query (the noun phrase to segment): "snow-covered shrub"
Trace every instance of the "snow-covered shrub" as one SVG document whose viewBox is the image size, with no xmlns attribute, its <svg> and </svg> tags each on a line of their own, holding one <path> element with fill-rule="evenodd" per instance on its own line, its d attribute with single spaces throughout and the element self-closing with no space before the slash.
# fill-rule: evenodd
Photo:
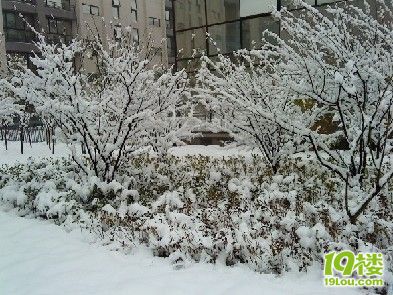
<svg viewBox="0 0 393 295">
<path fill-rule="evenodd" d="M 205 101 L 207 108 L 215 114 L 218 127 L 229 132 L 239 142 L 259 149 L 274 170 L 293 142 L 307 143 L 314 152 L 321 166 L 331 171 L 346 186 L 339 192 L 343 197 L 343 209 L 353 224 L 357 223 L 363 211 L 370 207 L 375 198 L 385 199 L 388 192 L 388 184 L 393 177 L 393 57 L 393 17 L 391 1 L 377 0 L 372 9 L 366 0 L 362 8 L 357 7 L 355 2 L 347 1 L 329 6 L 316 8 L 302 1 L 294 1 L 303 8 L 295 11 L 283 10 L 274 14 L 280 21 L 282 39 L 272 33 L 267 33 L 267 39 L 274 40 L 274 45 L 263 40 L 262 49 L 240 50 L 230 57 L 219 54 L 213 59 L 203 56 L 201 60 L 202 65 L 197 76 L 198 86 L 196 90 Z"/>
<path fill-rule="evenodd" d="M 277 14 L 281 21 L 281 27 L 287 37 L 283 40 L 277 40 L 278 45 L 264 54 L 282 61 L 273 70 L 276 75 L 278 84 L 288 91 L 289 102 L 303 101 L 305 115 L 295 123 L 282 121 L 283 125 L 297 130 L 311 145 L 320 164 L 332 172 L 345 186 L 341 194 L 343 198 L 344 210 L 353 224 L 358 223 L 360 217 L 366 209 L 373 210 L 373 201 L 378 197 L 382 202 L 389 193 L 387 187 L 393 176 L 393 86 L 392 82 L 393 70 L 393 17 L 391 1 L 375 1 L 373 8 L 365 1 L 363 9 L 348 1 L 326 8 L 321 11 L 302 2 L 304 8 L 299 14 L 286 11 Z M 331 149 L 336 143 L 341 143 L 341 149 Z M 330 125 L 330 130 L 325 129 Z"/>
<path fill-rule="evenodd" d="M 196 91 L 201 103 L 214 115 L 211 124 L 217 130 L 228 132 L 238 143 L 253 149 L 258 149 L 271 169 L 276 172 L 286 156 L 302 148 L 300 144 L 295 142 L 295 134 L 291 128 L 284 128 L 280 123 L 283 119 L 287 121 L 294 120 L 302 110 L 294 104 L 288 103 L 287 92 L 276 82 L 279 78 L 274 71 L 276 65 L 280 60 L 271 58 L 262 51 L 242 49 L 230 56 L 219 54 L 213 58 L 205 56 L 201 57 L 201 66 L 196 76 L 197 82 Z"/>
<path fill-rule="evenodd" d="M 14 123 L 15 118 L 20 116 L 22 108 L 16 101 L 14 97 L 10 96 L 10 93 L 0 80 L 0 133 L 1 131 L 0 138 L 4 141 L 6 149 L 8 148 L 8 127 Z M 6 77 L 9 78 L 9 76 Z"/>
<path fill-rule="evenodd" d="M 56 128 L 58 138 L 66 142 L 71 149 L 73 159 L 83 174 L 95 176 L 108 183 L 114 180 L 119 170 L 127 165 L 134 152 L 141 152 L 149 147 L 162 154 L 175 143 L 180 145 L 184 137 L 191 135 L 187 114 L 188 93 L 186 89 L 187 76 L 184 71 L 174 72 L 172 68 L 165 69 L 152 64 L 154 49 L 142 50 L 131 41 L 131 32 L 124 32 L 121 42 L 105 44 L 97 37 L 93 40 L 87 41 L 74 40 L 69 44 L 60 44 L 48 43 L 43 35 L 37 33 L 37 45 L 38 53 L 30 59 L 35 68 L 34 72 L 25 66 L 14 70 L 12 80 L 2 82 L 13 95 L 32 104 L 37 112 L 51 128 Z M 84 68 L 75 68 L 86 63 L 96 65 L 97 71 L 95 75 L 87 73 Z M 81 144 L 86 152 L 82 158 L 77 151 Z"/>
<path fill-rule="evenodd" d="M 342 200 L 338 194 L 343 188 L 336 176 L 328 171 L 321 170 L 312 153 L 291 157 L 287 164 L 281 166 L 277 175 L 272 175 L 260 156 L 219 158 L 197 157 L 150 157 L 143 155 L 133 160 L 132 166 L 135 170 L 108 184 L 95 177 L 87 178 L 76 173 L 77 167 L 70 161 L 46 161 L 1 168 L 0 201 L 19 208 L 23 214 L 31 214 L 52 219 L 68 228 L 82 227 L 94 232 L 106 242 L 118 247 L 132 247 L 137 244 L 147 245 L 155 255 L 169 257 L 176 267 L 182 267 L 192 260 L 233 265 L 242 262 L 258 272 L 281 273 L 290 270 L 305 271 L 312 263 L 323 263 L 323 254 L 332 250 L 348 249 L 365 251 L 378 249 L 387 255 L 387 269 L 392 269 L 391 261 L 393 237 L 392 194 L 393 183 L 389 183 L 390 191 L 387 200 L 377 199 L 372 202 L 372 210 L 364 211 L 356 226 L 351 224 L 343 210 Z"/>
<path fill-rule="evenodd" d="M 392 254 L 391 244 L 393 240 L 392 205 L 391 201 L 376 200 L 373 204 L 373 210 L 366 211 L 355 228 L 349 221 L 343 209 L 342 199 L 338 197 L 342 187 L 341 183 L 334 174 L 321 169 L 312 154 L 292 158 L 288 163 L 280 168 L 278 175 L 272 175 L 260 157 L 255 156 L 247 158 L 237 157 L 222 159 L 203 157 L 193 157 L 177 158 L 169 155 L 167 159 L 158 159 L 154 157 L 144 157 L 139 160 L 139 172 L 133 172 L 135 187 L 139 192 L 139 202 L 121 203 L 121 212 L 128 212 L 121 218 L 119 212 L 110 216 L 105 215 L 105 222 L 111 221 L 111 236 L 116 236 L 117 230 L 123 233 L 127 228 L 132 233 L 131 237 L 150 246 L 157 255 L 167 256 L 180 251 L 187 257 L 200 261 L 221 262 L 230 265 L 237 263 L 245 263 L 257 271 L 281 273 L 290 269 L 305 270 L 314 262 L 323 263 L 323 253 L 336 249 L 348 248 L 352 250 L 378 248 L 390 258 Z"/>
</svg>

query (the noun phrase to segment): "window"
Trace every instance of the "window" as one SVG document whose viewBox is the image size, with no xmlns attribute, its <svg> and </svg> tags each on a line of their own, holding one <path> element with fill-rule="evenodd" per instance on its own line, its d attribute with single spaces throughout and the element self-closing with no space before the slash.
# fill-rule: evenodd
<svg viewBox="0 0 393 295">
<path fill-rule="evenodd" d="M 120 25 L 116 25 L 114 29 L 114 38 L 116 41 L 120 41 L 122 36 L 122 32 L 121 27 Z"/>
<path fill-rule="evenodd" d="M 71 8 L 70 4 L 70 0 L 46 0 L 46 6 L 56 8 L 67 10 L 70 10 Z"/>
<path fill-rule="evenodd" d="M 175 42 L 174 37 L 167 37 L 167 49 L 168 55 L 170 58 L 174 58 L 176 56 L 175 49 Z"/>
<path fill-rule="evenodd" d="M 279 34 L 279 23 L 273 17 L 269 16 L 259 17 L 255 18 L 247 19 L 243 21 L 242 28 L 243 47 L 250 49 L 257 48 L 261 48 L 262 44 L 262 40 L 265 39 L 271 43 L 275 41 L 272 37 L 264 33 L 267 30 L 274 33 Z"/>
<path fill-rule="evenodd" d="M 208 24 L 213 24 L 236 20 L 240 18 L 240 5 L 239 0 L 210 0 L 206 1 L 207 9 L 207 18 Z M 253 2 L 259 2 L 254 0 L 253 0 Z"/>
<path fill-rule="evenodd" d="M 261 1 L 249 0 L 240 0 L 240 16 L 243 17 L 264 13 L 268 13 L 272 12 L 276 7 L 277 9 L 277 0 L 265 0 Z M 283 0 L 286 1 L 288 0 Z"/>
<path fill-rule="evenodd" d="M 230 23 L 226 23 L 209 27 L 209 32 L 210 36 L 216 44 L 216 45 L 209 43 L 209 54 L 216 54 L 218 53 L 217 49 L 219 49 L 221 53 L 229 53 L 241 49 L 240 34 L 240 22 L 232 22 Z"/>
<path fill-rule="evenodd" d="M 150 17 L 148 18 L 149 24 L 150 26 L 154 26 L 159 27 L 161 26 L 160 19 L 155 17 Z"/>
<path fill-rule="evenodd" d="M 138 20 L 137 6 L 137 2 L 136 0 L 132 0 L 131 3 L 131 18 L 133 22 L 137 22 Z"/>
<path fill-rule="evenodd" d="M 89 14 L 99 16 L 99 8 L 98 6 L 86 4 L 82 4 L 82 10 L 84 14 Z"/>
<path fill-rule="evenodd" d="M 90 13 L 93 15 L 99 16 L 99 7 L 97 6 L 91 5 L 90 8 Z"/>
<path fill-rule="evenodd" d="M 180 56 L 182 58 L 190 58 L 194 55 L 194 50 L 197 50 L 199 54 L 201 51 L 206 51 L 206 32 L 205 28 L 199 28 L 201 29 L 190 30 L 179 32 L 177 35 L 177 48 L 181 51 Z"/>
<path fill-rule="evenodd" d="M 135 10 L 131 9 L 131 19 L 133 22 L 137 22 L 138 20 L 137 10 Z"/>
<path fill-rule="evenodd" d="M 18 13 L 12 12 L 3 12 L 3 16 L 4 32 L 6 41 L 13 42 L 24 42 L 28 43 L 32 41 L 34 37 L 33 32 L 29 28 L 26 23 L 28 23 L 34 27 L 35 25 L 35 20 L 34 16 L 30 15 L 24 15 L 25 21 L 21 18 Z"/>
<path fill-rule="evenodd" d="M 71 40 L 72 38 L 72 22 L 67 20 L 51 18 L 48 18 L 48 31 L 47 35 L 49 40 L 53 42 L 67 42 Z"/>
<path fill-rule="evenodd" d="M 131 19 L 133 22 L 137 22 L 138 21 L 137 4 L 136 0 L 132 0 L 134 1 L 131 1 Z"/>
<path fill-rule="evenodd" d="M 82 4 L 82 12 L 85 14 L 90 14 L 90 5 L 84 4 Z"/>
<path fill-rule="evenodd" d="M 57 34 L 57 29 L 58 31 L 57 25 L 57 21 L 53 19 L 48 19 L 48 31 L 49 33 L 53 33 Z"/>
<path fill-rule="evenodd" d="M 112 10 L 113 18 L 118 19 L 119 19 L 120 15 L 120 1 L 118 0 L 112 0 Z"/>
<path fill-rule="evenodd" d="M 165 16 L 166 26 L 168 29 L 172 27 L 172 16 L 171 11 L 167 10 L 165 12 Z"/>
<path fill-rule="evenodd" d="M 132 38 L 133 42 L 137 45 L 139 45 L 139 30 L 137 28 L 133 28 L 132 31 Z"/>
<path fill-rule="evenodd" d="M 174 7 L 176 18 L 176 30 L 182 30 L 201 26 L 206 25 L 205 12 L 205 0 L 176 0 L 174 3 L 175 7 Z"/>
</svg>

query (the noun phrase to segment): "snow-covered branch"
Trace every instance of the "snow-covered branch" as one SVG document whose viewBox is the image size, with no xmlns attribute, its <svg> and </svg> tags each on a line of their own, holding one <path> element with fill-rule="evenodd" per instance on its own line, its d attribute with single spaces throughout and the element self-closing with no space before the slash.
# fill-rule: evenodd
<svg viewBox="0 0 393 295">
<path fill-rule="evenodd" d="M 331 170 L 346 183 L 347 188 L 344 194 L 346 210 L 352 222 L 356 222 L 359 216 L 375 197 L 383 195 L 388 184 L 392 179 L 393 160 L 392 155 L 393 143 L 393 16 L 389 1 L 377 0 L 375 17 L 371 11 L 368 3 L 361 9 L 348 3 L 328 8 L 323 12 L 305 4 L 300 17 L 286 11 L 279 15 L 282 27 L 288 38 L 275 47 L 282 59 L 279 69 L 282 85 L 290 90 L 293 99 L 308 99 L 312 101 L 313 106 L 306 110 L 303 122 L 304 135 L 309 139 L 321 164 Z M 321 120 L 335 127 L 329 132 L 321 132 Z M 332 144 L 341 143 L 341 149 L 332 149 Z"/>
</svg>

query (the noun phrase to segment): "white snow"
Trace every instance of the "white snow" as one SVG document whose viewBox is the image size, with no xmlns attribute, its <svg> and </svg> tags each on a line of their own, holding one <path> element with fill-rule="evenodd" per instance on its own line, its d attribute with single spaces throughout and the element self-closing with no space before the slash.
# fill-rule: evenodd
<svg viewBox="0 0 393 295">
<path fill-rule="evenodd" d="M 24 154 L 21 154 L 20 147 L 20 142 L 8 142 L 8 150 L 5 149 L 4 141 L 0 141 L 0 165 L 5 164 L 26 163 L 29 158 L 39 159 L 44 158 L 60 158 L 66 156 L 70 154 L 66 145 L 61 143 L 55 145 L 55 152 L 54 156 L 48 146 L 45 142 L 39 143 L 33 143 L 31 147 L 28 143 L 24 143 Z"/>
<path fill-rule="evenodd" d="M 225 295 L 240 294 L 280 294 L 284 295 L 291 294 L 337 294 L 337 289 L 329 289 L 324 287 L 320 271 L 316 270 L 308 275 L 291 274 L 281 278 L 277 278 L 272 275 L 260 275 L 242 267 L 228 267 L 220 265 L 198 264 L 192 264 L 184 269 L 177 270 L 169 263 L 169 259 L 153 257 L 145 251 L 139 250 L 127 255 L 118 252 L 110 251 L 106 248 L 97 244 L 88 242 L 87 234 L 76 231 L 67 234 L 62 228 L 45 221 L 35 220 L 18 217 L 12 213 L 0 211 L 0 294 L 25 295 L 44 295 L 48 294 L 77 295 L 162 294 L 199 294 L 221 294 Z M 359 294 L 359 290 L 342 288 L 339 294 Z"/>
<path fill-rule="evenodd" d="M 207 146 L 201 145 L 186 145 L 188 146 L 175 147 L 170 149 L 169 152 L 171 154 L 180 157 L 191 155 L 197 155 L 215 157 L 221 157 L 240 156 L 238 155 L 245 156 L 249 156 L 252 154 L 258 154 L 258 151 L 252 151 L 240 148 L 241 147 L 223 147 L 216 145 Z"/>
<path fill-rule="evenodd" d="M 65 144 L 61 143 L 57 143 L 55 146 L 55 152 L 54 155 L 45 142 L 39 143 L 33 143 L 31 147 L 28 143 L 24 143 L 24 154 L 20 153 L 20 142 L 8 142 L 8 150 L 5 150 L 5 146 L 3 141 L 0 141 L 0 165 L 5 164 L 23 163 L 27 162 L 29 158 L 35 159 L 48 158 L 55 158 L 68 157 L 71 153 Z M 198 155 L 214 157 L 227 157 L 239 155 L 245 156 L 249 156 L 254 152 L 243 150 L 239 148 L 233 147 L 207 146 L 196 145 L 186 146 L 171 148 L 169 152 L 171 154 L 180 157 L 191 155 Z"/>
</svg>

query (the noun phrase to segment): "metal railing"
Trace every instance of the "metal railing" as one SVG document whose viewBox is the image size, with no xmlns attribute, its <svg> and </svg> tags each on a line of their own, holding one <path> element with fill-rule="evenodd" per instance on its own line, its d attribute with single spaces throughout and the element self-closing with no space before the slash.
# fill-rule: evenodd
<svg viewBox="0 0 393 295">
<path fill-rule="evenodd" d="M 30 43 L 35 40 L 35 36 L 33 32 L 29 30 L 24 29 L 6 28 L 4 30 L 5 40 L 8 42 L 17 42 Z"/>
<path fill-rule="evenodd" d="M 47 131 L 44 126 L 40 126 L 28 127 L 24 128 L 22 133 L 20 128 L 16 126 L 8 126 L 10 127 L 0 129 L 0 141 L 5 141 L 3 140 L 7 139 L 7 141 L 21 141 L 21 135 L 23 138 L 23 142 L 30 143 L 32 143 L 43 142 L 47 140 Z"/>
<path fill-rule="evenodd" d="M 26 4 L 36 5 L 36 0 L 5 0 L 10 2 L 12 1 L 13 2 L 27 3 Z"/>
</svg>

